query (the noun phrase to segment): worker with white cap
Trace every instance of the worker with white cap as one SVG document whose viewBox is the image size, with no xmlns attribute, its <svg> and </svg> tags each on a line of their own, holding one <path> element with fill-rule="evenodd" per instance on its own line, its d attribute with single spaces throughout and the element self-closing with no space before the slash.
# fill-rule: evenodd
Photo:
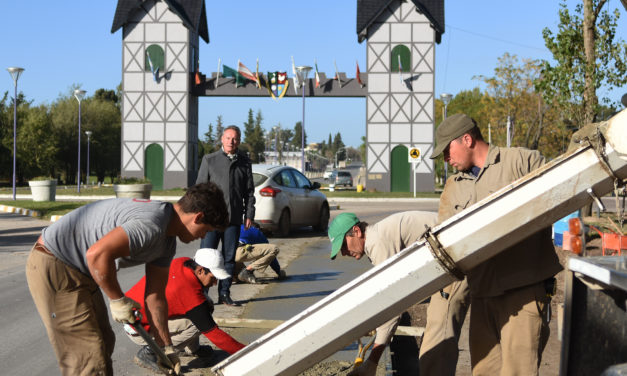
<svg viewBox="0 0 627 376">
<path fill-rule="evenodd" d="M 221 252 L 215 249 L 203 248 L 197 251 L 194 258 L 182 257 L 174 259 L 170 266 L 168 281 L 166 289 L 166 299 L 168 306 L 168 327 L 174 348 L 178 351 L 181 356 L 194 356 L 204 358 L 210 357 L 212 353 L 211 348 L 199 346 L 199 334 L 203 334 L 218 347 L 231 355 L 245 346 L 220 329 L 212 318 L 213 304 L 206 298 L 207 288 L 217 285 L 217 280 L 223 280 L 231 277 L 225 269 Z M 157 372 L 161 371 L 156 356 L 139 334 L 134 331 L 130 325 L 125 325 L 125 329 L 129 338 L 138 345 L 143 345 L 135 357 L 135 362 L 139 365 Z M 146 281 L 145 276 L 126 293 L 127 297 L 142 303 L 142 324 L 147 331 L 151 328 L 144 312 L 144 296 Z"/>
</svg>

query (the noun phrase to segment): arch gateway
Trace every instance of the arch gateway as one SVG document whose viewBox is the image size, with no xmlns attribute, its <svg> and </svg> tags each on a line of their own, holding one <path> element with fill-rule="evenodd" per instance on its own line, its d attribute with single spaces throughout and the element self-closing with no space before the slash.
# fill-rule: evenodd
<svg viewBox="0 0 627 376">
<path fill-rule="evenodd" d="M 121 172 L 123 176 L 136 177 L 149 176 L 156 187 L 171 188 L 194 184 L 198 169 L 198 96 L 256 96 L 267 95 L 250 84 L 235 89 L 232 78 L 221 77 L 216 87 L 217 71 L 206 77 L 198 72 L 200 38 L 209 44 L 205 0 L 118 0 L 111 32 L 122 28 L 122 141 Z M 409 191 L 414 189 L 413 169 L 408 170 L 407 150 L 420 149 L 422 162 L 417 167 L 416 191 L 434 191 L 434 164 L 428 157 L 433 147 L 435 99 L 435 43 L 439 43 L 444 29 L 444 0 L 357 0 L 357 27 L 358 43 L 366 41 L 366 69 L 361 75 L 362 86 L 355 79 L 339 73 L 342 84 L 321 72 L 321 88 L 315 88 L 310 81 L 306 87 L 307 97 L 366 97 L 366 189 Z M 289 89 L 285 96 L 300 96 Z"/>
</svg>

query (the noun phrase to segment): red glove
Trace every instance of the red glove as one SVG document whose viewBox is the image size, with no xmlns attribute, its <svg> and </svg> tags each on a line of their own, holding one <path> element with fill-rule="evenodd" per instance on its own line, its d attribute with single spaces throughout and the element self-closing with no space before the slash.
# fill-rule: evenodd
<svg viewBox="0 0 627 376">
<path fill-rule="evenodd" d="M 245 347 L 245 345 L 237 341 L 228 334 L 216 326 L 207 332 L 203 333 L 208 339 L 218 347 L 231 355 Z"/>
</svg>

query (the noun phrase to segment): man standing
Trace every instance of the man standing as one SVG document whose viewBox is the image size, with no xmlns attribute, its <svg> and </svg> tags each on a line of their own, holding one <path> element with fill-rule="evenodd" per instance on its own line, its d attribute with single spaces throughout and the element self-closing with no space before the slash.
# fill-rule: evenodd
<svg viewBox="0 0 627 376">
<path fill-rule="evenodd" d="M 240 129 L 234 125 L 226 127 L 221 138 L 222 146 L 221 150 L 205 155 L 202 160 L 196 183 L 211 181 L 218 185 L 224 193 L 229 215 L 229 226 L 223 231 L 211 231 L 201 242 L 201 248 L 217 248 L 220 241 L 222 241 L 222 251 L 224 259 L 225 268 L 232 276 L 235 265 L 235 256 L 239 238 L 240 226 L 243 222 L 246 229 L 250 227 L 254 218 L 255 210 L 254 206 L 255 202 L 251 163 L 249 158 L 242 152 L 238 150 L 241 136 Z M 222 303 L 233 306 L 239 305 L 232 300 L 230 293 L 232 278 L 218 282 L 218 304 Z"/>
<path fill-rule="evenodd" d="M 214 249 L 203 248 L 198 250 L 193 259 L 186 257 L 177 258 L 172 261 L 165 294 L 168 306 L 168 327 L 174 348 L 179 352 L 199 357 L 210 357 L 212 352 L 200 346 L 199 341 L 200 334 L 204 335 L 219 348 L 232 355 L 245 346 L 220 329 L 212 318 L 213 304 L 205 297 L 205 291 L 217 284 L 217 279 L 222 280 L 230 277 L 224 267 L 221 252 Z M 142 346 L 135 357 L 135 362 L 140 366 L 160 372 L 156 356 L 140 335 L 129 325 L 124 326 L 128 337 L 135 343 Z M 144 302 L 146 280 L 145 276 L 126 293 L 127 297 L 139 302 Z M 148 331 L 150 326 L 145 313 L 145 304 L 141 304 L 142 317 L 141 325 Z"/>
<path fill-rule="evenodd" d="M 240 230 L 239 245 L 237 249 L 235 258 L 236 264 L 235 273 L 239 281 L 254 284 L 259 283 L 254 273 L 255 270 L 263 272 L 268 266 L 276 273 L 279 280 L 284 280 L 287 276 L 285 271 L 281 269 L 277 257 L 279 250 L 277 245 L 269 243 L 268 239 L 259 228 L 257 224 L 253 224 L 250 228 L 245 229 L 243 224 Z M 245 267 L 244 262 L 251 262 Z"/>
<path fill-rule="evenodd" d="M 361 222 L 354 213 L 340 213 L 329 226 L 328 234 L 332 244 L 331 259 L 335 258 L 338 253 L 347 256 L 353 257 L 357 260 L 366 255 L 374 266 L 378 265 L 415 242 L 423 235 L 426 226 L 434 225 L 437 217 L 435 213 L 418 211 L 411 211 L 394 214 L 373 225 L 369 225 L 365 222 Z M 379 360 L 386 346 L 390 342 L 401 316 L 397 316 L 377 328 L 374 345 L 367 360 L 349 375 L 370 376 L 375 375 Z"/>
<path fill-rule="evenodd" d="M 181 368 L 167 328 L 167 305 L 165 291 L 170 263 L 176 251 L 176 237 L 185 243 L 201 238 L 210 230 L 225 227 L 228 222 L 223 194 L 214 183 L 191 186 L 177 204 L 139 199 L 112 199 L 95 202 L 74 210 L 43 230 L 41 235 L 31 251 L 26 264 L 26 277 L 32 297 L 46 328 L 63 375 L 113 375 L 111 356 L 116 339 L 109 323 L 107 310 L 101 290 L 109 297 L 112 318 L 122 323 L 135 321 L 133 311 L 141 306 L 124 295 L 117 280 L 116 267 L 146 264 L 146 291 L 145 298 L 146 316 L 151 325 L 153 335 L 175 366 L 175 374 Z"/>
<path fill-rule="evenodd" d="M 467 272 L 467 280 L 471 296 L 470 337 L 470 350 L 473 375 L 522 374 L 537 374 L 543 350 L 549 335 L 548 320 L 553 277 L 561 268 L 552 243 L 550 227 L 537 232 Z M 543 165 L 545 161 L 539 152 L 520 148 L 500 148 L 486 143 L 474 120 L 463 114 L 455 114 L 442 122 L 436 132 L 436 147 L 432 155 L 432 160 L 443 152 L 445 160 L 459 171 L 448 179 L 441 197 L 439 212 L 441 219 L 448 218 Z M 428 312 L 430 318 L 434 312 Z"/>
</svg>

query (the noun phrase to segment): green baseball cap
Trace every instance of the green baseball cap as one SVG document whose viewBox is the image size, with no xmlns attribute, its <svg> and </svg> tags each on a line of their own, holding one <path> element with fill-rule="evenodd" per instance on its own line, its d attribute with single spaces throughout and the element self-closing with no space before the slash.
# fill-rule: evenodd
<svg viewBox="0 0 627 376">
<path fill-rule="evenodd" d="M 430 158 L 434 159 L 438 157 L 450 143 L 450 142 L 466 133 L 476 126 L 475 120 L 464 114 L 455 114 L 445 119 L 438 127 L 436 131 L 436 146 Z"/>
<path fill-rule="evenodd" d="M 332 244 L 332 248 L 330 258 L 334 260 L 336 256 L 341 249 L 346 233 L 355 225 L 360 222 L 354 213 L 341 213 L 335 218 L 329 227 L 328 231 L 328 235 L 330 240 Z"/>
</svg>

